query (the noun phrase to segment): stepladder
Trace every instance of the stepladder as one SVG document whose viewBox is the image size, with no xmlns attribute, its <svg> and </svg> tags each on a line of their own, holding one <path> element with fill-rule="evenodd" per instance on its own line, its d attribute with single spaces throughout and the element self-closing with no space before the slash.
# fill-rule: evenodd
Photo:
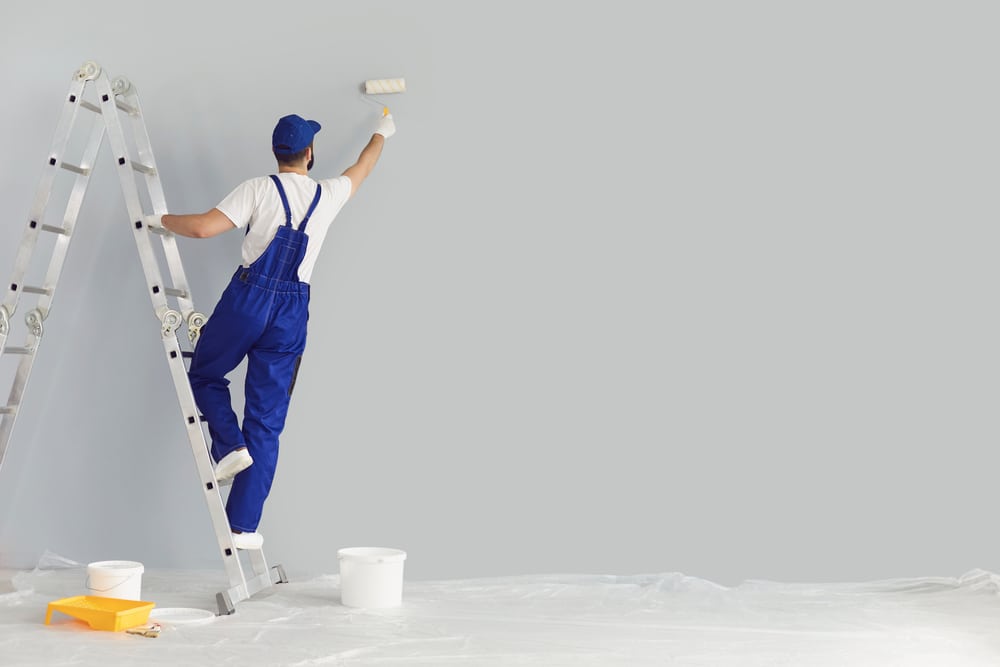
<svg viewBox="0 0 1000 667">
<path fill-rule="evenodd" d="M 220 614 L 232 614 L 238 603 L 276 584 L 288 581 L 281 565 L 269 566 L 262 550 L 236 550 L 225 510 L 225 484 L 217 481 L 202 418 L 189 384 L 187 368 L 207 317 L 195 308 L 175 237 L 169 231 L 146 222 L 168 210 L 136 86 L 124 76 L 112 77 L 98 64 L 89 60 L 73 73 L 63 106 L 14 261 L 14 271 L 0 301 L 0 360 L 9 359 L 14 370 L 5 402 L 0 402 L 0 474 L 12 439 L 15 424 L 25 400 L 27 387 L 45 332 L 72 239 L 76 234 L 80 211 L 106 136 L 128 214 L 122 225 L 131 228 L 155 317 L 149 329 L 160 337 L 179 406 L 182 429 L 191 451 L 230 586 L 215 595 Z"/>
</svg>

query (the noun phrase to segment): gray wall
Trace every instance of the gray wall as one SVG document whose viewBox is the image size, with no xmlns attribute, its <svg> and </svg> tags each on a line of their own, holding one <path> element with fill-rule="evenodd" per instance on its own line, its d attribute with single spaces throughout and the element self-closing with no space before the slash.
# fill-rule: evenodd
<svg viewBox="0 0 1000 667">
<path fill-rule="evenodd" d="M 275 118 L 290 111 L 321 120 L 316 173 L 333 176 L 351 163 L 373 129 L 375 108 L 361 101 L 357 86 L 366 79 L 405 76 L 410 90 L 391 99 L 398 127 L 376 172 L 336 222 L 315 275 L 309 348 L 290 413 L 278 474 L 261 526 L 269 557 L 295 572 L 336 572 L 339 546 L 384 545 L 408 549 L 408 578 L 441 578 L 543 572 L 633 573 L 679 571 L 729 584 L 748 578 L 822 580 L 961 573 L 973 567 L 994 568 L 1000 555 L 996 515 L 997 405 L 1000 400 L 996 258 L 998 161 L 995 4 L 967 2 L 463 3 L 459 2 L 250 4 L 231 2 L 17 4 L 0 10 L 0 156 L 0 266 L 10 268 L 71 74 L 90 58 L 138 86 L 171 210 L 208 210 L 241 180 L 273 170 L 267 144 Z M 105 146 L 0 484 L 0 562 L 26 567 L 46 548 L 76 560 L 135 559 L 151 567 L 220 567 L 108 152 Z M 238 259 L 239 235 L 234 234 L 180 245 L 198 303 L 209 311 Z"/>
</svg>

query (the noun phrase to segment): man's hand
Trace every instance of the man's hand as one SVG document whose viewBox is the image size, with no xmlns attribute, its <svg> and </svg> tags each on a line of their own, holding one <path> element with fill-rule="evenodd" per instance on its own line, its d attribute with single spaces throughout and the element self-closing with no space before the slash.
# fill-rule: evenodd
<svg viewBox="0 0 1000 667">
<path fill-rule="evenodd" d="M 383 115 L 380 120 L 377 128 L 374 133 L 382 135 L 384 138 L 388 138 L 394 134 L 396 130 L 392 114 Z"/>
</svg>

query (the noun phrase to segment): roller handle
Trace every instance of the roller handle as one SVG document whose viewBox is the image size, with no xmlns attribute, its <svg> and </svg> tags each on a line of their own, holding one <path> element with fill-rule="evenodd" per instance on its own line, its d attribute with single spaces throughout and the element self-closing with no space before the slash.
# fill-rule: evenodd
<svg viewBox="0 0 1000 667">
<path fill-rule="evenodd" d="M 406 91 L 406 83 L 404 78 L 399 78 L 395 79 L 376 79 L 366 80 L 364 86 L 365 94 L 371 95 L 378 94 L 385 94 L 402 93 Z M 390 113 L 388 106 L 383 106 L 383 117 L 388 116 Z"/>
</svg>

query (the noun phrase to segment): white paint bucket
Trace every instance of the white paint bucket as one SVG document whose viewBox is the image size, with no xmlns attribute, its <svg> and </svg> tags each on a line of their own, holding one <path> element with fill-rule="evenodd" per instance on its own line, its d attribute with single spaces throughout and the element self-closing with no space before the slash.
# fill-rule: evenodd
<svg viewBox="0 0 1000 667">
<path fill-rule="evenodd" d="M 141 579 L 144 568 L 142 563 L 130 561 L 102 561 L 88 564 L 87 569 L 87 583 L 88 595 L 92 596 L 133 600 L 141 600 Z"/>
<path fill-rule="evenodd" d="M 341 548 L 338 555 L 340 569 L 341 601 L 345 606 L 364 608 L 387 608 L 400 606 L 402 597 L 403 567 L 407 552 L 395 549 L 373 547 Z"/>
</svg>

